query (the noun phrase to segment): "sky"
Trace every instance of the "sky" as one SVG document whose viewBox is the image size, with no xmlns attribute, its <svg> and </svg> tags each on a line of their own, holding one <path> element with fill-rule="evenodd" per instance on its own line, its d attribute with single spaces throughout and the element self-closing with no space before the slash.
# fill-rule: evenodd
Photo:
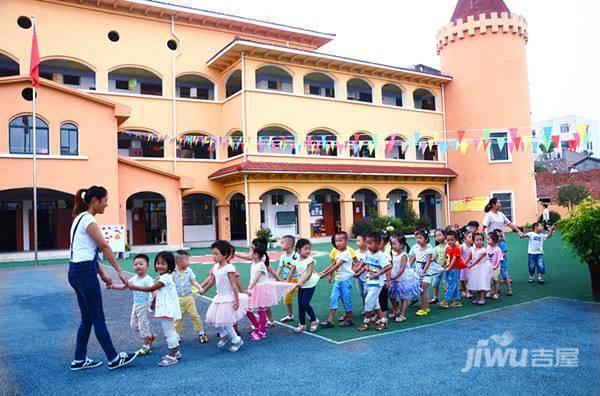
<svg viewBox="0 0 600 396">
<path fill-rule="evenodd" d="M 368 6 L 369 2 L 349 0 L 306 0 L 294 2 L 277 0 L 168 0 L 172 2 L 186 5 L 336 34 L 336 38 L 318 51 L 397 66 L 408 66 L 420 63 L 439 68 L 439 59 L 436 53 L 435 40 L 437 30 L 449 22 L 457 0 L 380 0 L 370 3 L 378 6 Z M 529 40 L 527 47 L 532 115 L 533 122 L 561 116 L 575 114 L 596 120 L 600 119 L 600 101 L 597 97 L 600 87 L 600 0 L 504 0 L 511 12 L 525 16 L 529 25 Z"/>
</svg>

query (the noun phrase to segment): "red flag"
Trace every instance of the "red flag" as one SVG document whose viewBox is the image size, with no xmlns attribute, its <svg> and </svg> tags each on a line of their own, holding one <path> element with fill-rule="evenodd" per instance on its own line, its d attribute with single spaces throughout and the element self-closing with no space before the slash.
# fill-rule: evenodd
<svg viewBox="0 0 600 396">
<path fill-rule="evenodd" d="M 552 136 L 552 140 L 553 142 L 555 147 L 558 148 L 560 144 L 560 135 L 554 135 Z"/>
<path fill-rule="evenodd" d="M 518 151 L 520 149 L 521 143 L 521 137 L 515 136 L 514 138 L 514 142 L 516 150 Z"/>
<path fill-rule="evenodd" d="M 465 134 L 465 131 L 457 131 L 458 136 L 458 140 L 459 144 L 461 143 Z"/>
<path fill-rule="evenodd" d="M 30 72 L 30 76 L 32 80 L 32 86 L 36 88 L 40 86 L 39 69 L 40 59 L 36 32 L 34 26 L 33 30 L 33 34 L 31 51 Z"/>
</svg>

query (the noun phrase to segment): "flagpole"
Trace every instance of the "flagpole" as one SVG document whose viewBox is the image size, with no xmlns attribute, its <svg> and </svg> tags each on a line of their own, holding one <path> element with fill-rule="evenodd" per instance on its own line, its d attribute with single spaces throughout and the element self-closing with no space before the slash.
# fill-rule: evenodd
<svg viewBox="0 0 600 396">
<path fill-rule="evenodd" d="M 36 159 L 37 145 L 36 141 L 37 136 L 36 127 L 36 89 L 35 84 L 32 84 L 32 91 L 33 93 L 32 104 L 33 131 L 32 144 L 33 172 L 33 215 L 34 219 L 33 223 L 34 231 L 33 229 L 34 237 L 34 264 L 37 269 L 38 265 L 38 229 L 37 206 L 37 163 Z M 33 33 L 35 34 L 35 17 L 31 16 Z"/>
</svg>

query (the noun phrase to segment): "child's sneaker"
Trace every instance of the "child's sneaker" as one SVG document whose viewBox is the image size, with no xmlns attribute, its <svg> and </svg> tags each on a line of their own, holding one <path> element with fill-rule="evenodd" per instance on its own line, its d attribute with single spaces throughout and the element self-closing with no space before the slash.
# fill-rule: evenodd
<svg viewBox="0 0 600 396">
<path fill-rule="evenodd" d="M 443 308 L 449 308 L 450 305 L 449 304 L 447 301 L 442 301 L 438 303 L 438 307 L 439 306 Z"/>
<path fill-rule="evenodd" d="M 306 326 L 304 325 L 298 325 L 295 329 L 294 327 L 294 332 L 297 333 L 301 333 L 305 331 L 306 330 Z"/>
<path fill-rule="evenodd" d="M 284 316 L 284 317 L 280 319 L 280 322 L 284 323 L 282 322 L 294 321 L 294 315 L 288 315 Z"/>
<path fill-rule="evenodd" d="M 165 367 L 174 365 L 178 363 L 179 361 L 179 359 L 175 357 L 169 355 L 165 355 L 159 363 L 158 365 L 162 367 Z"/>
<path fill-rule="evenodd" d="M 450 303 L 450 307 L 462 307 L 462 305 L 461 301 L 455 300 L 457 301 L 454 301 L 451 305 Z"/>
<path fill-rule="evenodd" d="M 264 336 L 261 332 L 257 331 L 253 331 L 250 336 L 250 339 L 253 341 L 261 341 L 265 338 Z"/>
<path fill-rule="evenodd" d="M 492 299 L 497 300 L 499 299 L 499 294 L 493 294 L 492 297 Z"/>
<path fill-rule="evenodd" d="M 209 340 L 207 335 L 204 333 L 200 334 L 199 335 L 199 342 L 205 344 L 203 343 L 208 343 Z"/>
<path fill-rule="evenodd" d="M 220 348 L 224 347 L 227 343 L 229 341 L 229 337 L 227 336 L 223 337 L 220 337 L 217 343 L 217 347 Z"/>
<path fill-rule="evenodd" d="M 539 285 L 540 284 L 543 284 L 545 282 L 544 279 L 540 276 L 539 276 L 537 281 Z"/>
<path fill-rule="evenodd" d="M 533 283 L 534 281 L 534 277 L 532 276 L 530 276 L 528 280 L 528 283 Z"/>
<path fill-rule="evenodd" d="M 267 323 L 267 327 L 270 328 L 274 328 L 276 325 L 275 321 L 268 321 Z"/>
<path fill-rule="evenodd" d="M 79 361 L 72 361 L 70 364 L 70 370 L 75 371 L 98 367 L 103 364 L 102 363 L 101 361 L 94 361 L 93 359 L 87 358 L 85 360 Z"/>
<path fill-rule="evenodd" d="M 231 352 L 237 352 L 241 347 L 244 343 L 240 338 L 240 341 L 237 343 L 232 343 L 228 350 Z"/>
<path fill-rule="evenodd" d="M 152 351 L 151 347 L 146 345 L 143 345 L 137 352 L 138 355 L 143 356 L 150 354 Z"/>
<path fill-rule="evenodd" d="M 138 355 L 137 353 L 129 354 L 131 353 L 120 352 L 117 357 L 116 359 L 111 362 L 108 363 L 108 369 L 112 370 L 115 369 L 122 367 L 132 362 Z"/>
</svg>

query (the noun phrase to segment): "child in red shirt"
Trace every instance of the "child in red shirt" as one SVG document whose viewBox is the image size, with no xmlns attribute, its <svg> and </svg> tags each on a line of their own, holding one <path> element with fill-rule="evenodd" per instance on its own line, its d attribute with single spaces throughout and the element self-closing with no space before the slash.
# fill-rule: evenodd
<svg viewBox="0 0 600 396">
<path fill-rule="evenodd" d="M 466 265 L 462 257 L 460 248 L 458 245 L 458 237 L 456 231 L 448 231 L 446 237 L 447 248 L 446 249 L 446 256 L 443 265 L 447 273 L 446 282 L 447 289 L 445 295 L 445 301 L 441 301 L 438 305 L 443 308 L 456 307 L 462 307 L 461 296 L 459 288 L 460 270 L 466 268 Z"/>
</svg>

